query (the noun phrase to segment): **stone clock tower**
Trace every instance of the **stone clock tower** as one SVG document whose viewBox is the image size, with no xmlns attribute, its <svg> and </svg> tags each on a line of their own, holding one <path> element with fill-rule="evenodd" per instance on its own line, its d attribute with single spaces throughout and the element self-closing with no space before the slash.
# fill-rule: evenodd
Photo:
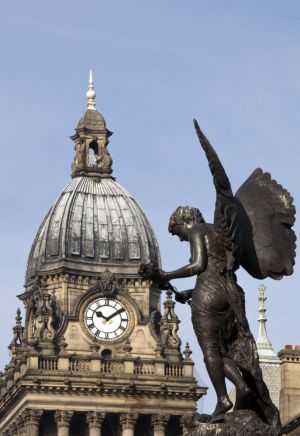
<svg viewBox="0 0 300 436">
<path fill-rule="evenodd" d="M 18 297 L 25 306 L 24 326 L 18 309 L 12 340 L 9 346 L 11 359 L 0 378 L 0 434 L 26 436 L 153 436 L 175 436 L 181 434 L 180 417 L 196 410 L 196 402 L 207 390 L 198 386 L 193 374 L 193 364 L 188 343 L 182 353 L 180 348 L 181 342 L 177 334 L 179 321 L 175 313 L 172 297 L 168 294 L 161 311 L 160 302 L 161 291 L 155 284 L 140 277 L 137 272 L 141 263 L 153 262 L 160 264 L 159 250 L 154 233 L 145 215 L 134 199 L 112 176 L 112 160 L 107 149 L 108 139 L 111 135 L 102 116 L 95 108 L 95 94 L 92 77 L 90 73 L 87 109 L 80 120 L 72 139 L 75 144 L 75 156 L 72 166 L 72 180 L 65 188 L 47 214 L 38 231 L 30 252 L 26 275 L 25 292 Z"/>
</svg>

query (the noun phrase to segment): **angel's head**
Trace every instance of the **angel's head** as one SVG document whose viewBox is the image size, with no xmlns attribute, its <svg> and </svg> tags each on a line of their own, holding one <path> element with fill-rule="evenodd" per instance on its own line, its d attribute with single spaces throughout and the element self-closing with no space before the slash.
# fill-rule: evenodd
<svg viewBox="0 0 300 436">
<path fill-rule="evenodd" d="M 201 213 L 198 208 L 194 208 L 189 206 L 179 206 L 172 214 L 170 218 L 168 230 L 173 235 L 177 235 L 182 240 L 187 240 L 187 233 L 190 228 L 197 224 L 205 222 L 203 217 Z"/>
</svg>

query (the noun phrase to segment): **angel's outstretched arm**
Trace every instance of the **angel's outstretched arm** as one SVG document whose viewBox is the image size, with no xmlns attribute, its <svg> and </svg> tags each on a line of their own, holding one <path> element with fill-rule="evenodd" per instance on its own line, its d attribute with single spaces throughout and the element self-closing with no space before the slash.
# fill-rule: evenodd
<svg viewBox="0 0 300 436">
<path fill-rule="evenodd" d="M 201 231 L 198 226 L 193 228 L 189 232 L 189 239 L 191 251 L 191 260 L 189 264 L 182 267 L 174 271 L 168 272 L 160 271 L 160 276 L 161 280 L 166 281 L 172 280 L 172 279 L 189 277 L 194 275 L 198 275 L 206 269 L 207 261 L 207 252 L 205 243 L 204 239 L 204 235 Z"/>
</svg>

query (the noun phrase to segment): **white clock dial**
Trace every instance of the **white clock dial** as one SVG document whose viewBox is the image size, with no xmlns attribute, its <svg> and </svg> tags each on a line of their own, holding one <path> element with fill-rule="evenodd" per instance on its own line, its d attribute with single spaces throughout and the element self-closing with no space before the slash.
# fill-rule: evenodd
<svg viewBox="0 0 300 436">
<path fill-rule="evenodd" d="M 101 297 L 91 302 L 84 311 L 84 322 L 87 329 L 92 336 L 104 341 L 112 341 L 118 339 L 125 334 L 129 325 L 129 314 L 127 308 L 119 301 L 117 299 Z"/>
</svg>

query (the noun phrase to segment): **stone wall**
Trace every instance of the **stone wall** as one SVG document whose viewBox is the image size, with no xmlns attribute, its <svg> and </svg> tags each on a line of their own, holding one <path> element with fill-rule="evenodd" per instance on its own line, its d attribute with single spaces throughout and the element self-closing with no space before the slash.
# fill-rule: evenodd
<svg viewBox="0 0 300 436">
<path fill-rule="evenodd" d="M 300 346 L 295 346 L 287 345 L 284 350 L 281 350 L 278 355 L 281 361 L 281 381 L 280 404 L 280 412 L 282 423 L 284 424 L 291 419 L 300 413 Z"/>
<path fill-rule="evenodd" d="M 269 390 L 271 399 L 277 408 L 279 408 L 280 399 L 281 379 L 281 367 L 280 362 L 270 363 L 260 362 L 260 366 L 262 370 L 263 378 Z"/>
</svg>

